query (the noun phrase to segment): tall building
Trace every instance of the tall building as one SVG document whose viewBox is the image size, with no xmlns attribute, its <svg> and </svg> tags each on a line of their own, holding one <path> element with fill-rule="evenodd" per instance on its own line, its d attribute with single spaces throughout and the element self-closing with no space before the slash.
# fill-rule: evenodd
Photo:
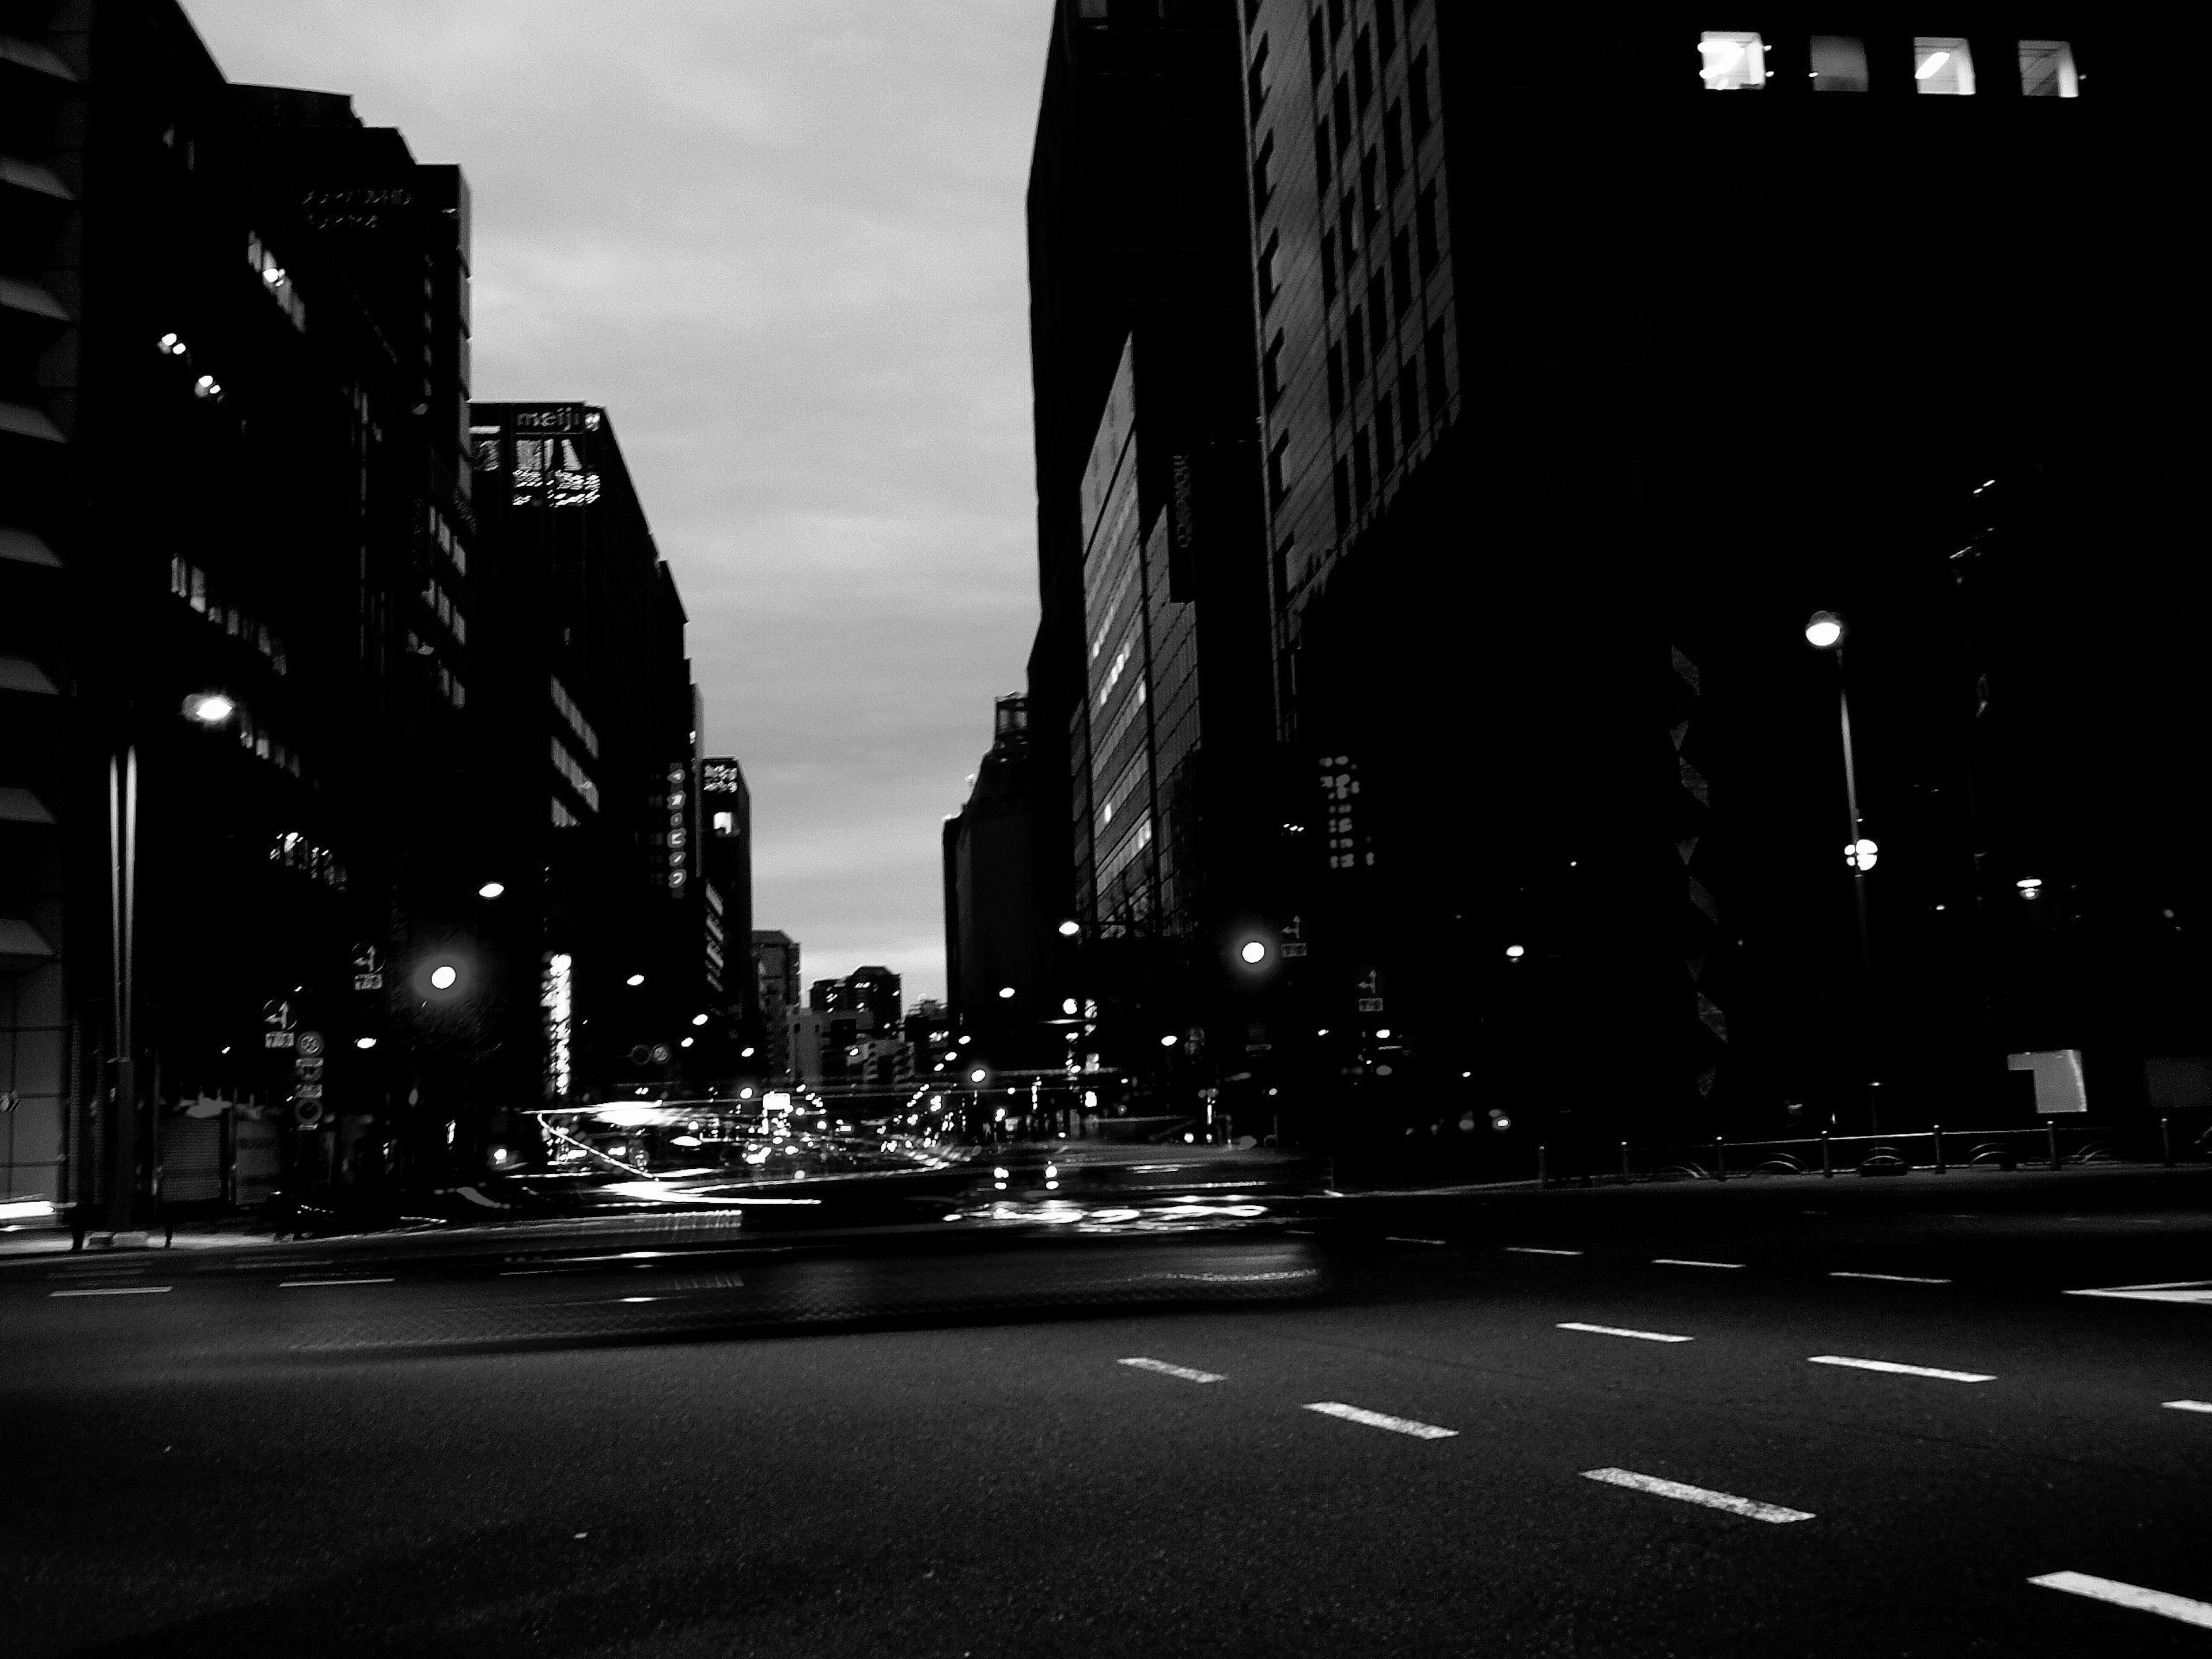
<svg viewBox="0 0 2212 1659">
<path fill-rule="evenodd" d="M 770 1075 L 786 1077 L 793 1074 L 793 1060 L 789 1043 L 788 1015 L 805 1006 L 802 989 L 800 945 L 779 930 L 755 930 L 751 936 L 751 957 L 769 1064 L 766 1069 Z"/>
<path fill-rule="evenodd" d="M 702 835 L 700 849 L 708 916 L 706 951 L 708 989 L 733 1024 L 732 1035 L 741 1039 L 738 1046 L 760 1046 L 761 993 L 753 960 L 750 792 L 738 759 L 724 756 L 701 763 Z"/>
<path fill-rule="evenodd" d="M 1138 515 L 1145 531 L 1177 491 L 1188 505 L 1199 479 L 1218 503 L 1216 556 L 1205 573 L 1235 572 L 1234 538 L 1257 530 L 1237 520 L 1258 463 L 1251 441 L 1254 390 L 1243 218 L 1243 170 L 1237 23 L 1233 0 L 1200 0 L 1167 8 L 1060 0 L 1053 19 L 1027 200 L 1041 620 L 1029 667 L 1030 759 L 1042 798 L 1064 802 L 1080 777 L 1086 673 L 1084 480 L 1103 416 L 1133 333 L 1141 362 L 1154 442 L 1146 448 Z M 1036 817 L 1031 866 L 1040 908 L 1058 917 L 1076 908 L 1078 877 L 1066 816 L 1055 811 Z M 1255 619 L 1264 652 L 1264 611 L 1254 604 Z"/>
<path fill-rule="evenodd" d="M 2203 738 L 2161 714 L 2199 697 L 2175 617 L 2193 613 L 2194 577 L 2173 560 L 2184 476 L 2146 341 L 2183 336 L 2167 166 L 2185 100 L 2165 67 L 2142 68 L 2115 19 L 2046 13 L 2012 31 L 1916 36 L 1917 17 L 1869 12 L 1847 36 L 1786 9 L 1750 33 L 1677 9 L 1560 22 L 1540 53 L 1502 46 L 1493 20 L 1423 0 L 1260 0 L 1243 13 L 1250 292 L 1264 418 L 1279 730 L 1310 777 L 1311 860 L 1293 902 L 1313 921 L 1308 990 L 1340 1048 L 1322 1069 L 1415 1085 L 1379 1113 L 1429 1114 L 1463 1071 L 1549 1143 L 1820 1124 L 1992 1113 L 2008 1049 L 2085 1046 L 2115 1106 L 2143 1099 L 2145 1060 L 2205 1046 L 2184 1001 L 2206 969 L 2175 930 L 2202 904 L 2203 872 L 2176 841 L 2175 767 Z M 1846 813 L 1838 688 L 1850 693 L 1861 819 Z M 1808 647 L 1806 617 L 1827 608 L 1849 621 L 1842 659 Z M 1855 876 L 1840 854 L 1855 823 L 1881 847 L 1880 869 Z M 2094 320 L 2119 308 L 2136 320 L 2124 337 Z M 2064 202 L 2064 229 L 2022 234 Z"/>
<path fill-rule="evenodd" d="M 1034 817 L 1041 809 L 1066 823 L 1058 799 L 1039 800 L 1032 770 L 1028 699 L 1014 695 L 996 700 L 994 744 L 981 763 L 969 799 L 960 812 L 945 820 L 942 838 L 948 994 L 951 1015 L 962 1027 L 1001 1051 L 994 1058 L 1004 1062 L 1048 1054 L 1039 1022 L 1048 1017 L 1051 923 L 1037 904 L 1031 862 L 1035 842 Z"/>
<path fill-rule="evenodd" d="M 92 0 L 66 8 L 12 8 L 0 73 L 7 167 L 0 205 L 0 1030 L 11 1082 L 8 1188 L 15 1194 L 104 1205 L 125 1221 L 159 1152 L 173 1203 L 235 1196 L 250 1183 L 222 1127 L 252 1124 L 262 1184 L 284 1167 L 367 1180 L 403 1172 L 400 1073 L 416 1057 L 416 1031 L 392 1018 L 380 979 L 392 927 L 434 885 L 386 834 L 391 801 L 411 799 L 426 757 L 465 748 L 466 661 L 456 652 L 436 678 L 403 656 L 422 574 L 426 502 L 454 501 L 451 403 L 433 420 L 419 363 L 398 355 L 354 246 L 319 219 L 288 160 L 169 0 Z M 448 288 L 465 265 L 465 222 L 440 218 Z M 294 1045 L 312 1030 L 328 1053 L 304 1067 Z M 441 170 L 446 200 L 460 200 L 458 173 Z"/>
<path fill-rule="evenodd" d="M 485 996 L 505 1031 L 509 1098 L 566 1100 L 700 1084 L 695 1019 L 709 1010 L 709 904 L 700 874 L 696 701 L 684 646 L 684 613 L 627 471 L 612 424 L 603 410 L 582 404 L 476 404 L 471 408 L 481 552 L 476 577 L 481 717 L 494 735 L 481 783 L 504 893 L 483 910 L 481 926 L 496 944 L 498 983 Z"/>
</svg>

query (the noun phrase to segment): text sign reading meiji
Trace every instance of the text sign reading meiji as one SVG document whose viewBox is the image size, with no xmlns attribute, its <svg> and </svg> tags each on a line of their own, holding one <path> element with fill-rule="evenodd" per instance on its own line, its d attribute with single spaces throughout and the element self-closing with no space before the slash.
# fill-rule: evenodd
<svg viewBox="0 0 2212 1659">
<path fill-rule="evenodd" d="M 597 428 L 598 423 L 595 413 L 580 405 L 558 408 L 520 410 L 514 416 L 514 427 L 519 431 L 574 433 Z"/>
</svg>

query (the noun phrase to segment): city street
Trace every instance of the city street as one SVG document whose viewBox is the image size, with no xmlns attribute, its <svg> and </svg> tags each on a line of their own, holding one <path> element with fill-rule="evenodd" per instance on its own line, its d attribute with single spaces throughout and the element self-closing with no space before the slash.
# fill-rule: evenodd
<svg viewBox="0 0 2212 1659">
<path fill-rule="evenodd" d="M 864 1249 L 763 1239 L 647 1255 L 579 1248 L 516 1267 L 319 1246 L 15 1260 L 0 1270 L 16 1449 L 3 1617 L 23 1655 L 884 1653 L 2141 1654 L 2203 1650 L 2212 1583 L 2200 1544 L 2212 1519 L 2212 1226 L 2180 1188 L 2079 1184 L 2038 1213 L 1843 1213 L 1863 1187 L 1728 1214 L 1711 1201 L 1610 1213 L 1570 1194 L 1539 1206 L 1374 1200 L 1351 1224 L 1321 1220 L 1148 1238 L 882 1239 Z"/>
</svg>

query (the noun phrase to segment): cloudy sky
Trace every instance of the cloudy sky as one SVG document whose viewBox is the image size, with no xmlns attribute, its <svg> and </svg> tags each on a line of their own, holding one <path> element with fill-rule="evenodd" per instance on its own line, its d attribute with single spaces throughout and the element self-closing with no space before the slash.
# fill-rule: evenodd
<svg viewBox="0 0 2212 1659">
<path fill-rule="evenodd" d="M 184 0 L 229 78 L 351 93 L 365 121 L 401 128 L 418 161 L 459 163 L 474 192 L 473 392 L 483 399 L 579 398 L 606 405 L 687 606 L 710 752 L 739 756 L 754 791 L 756 921 L 799 939 L 809 979 L 882 962 L 905 975 L 909 998 L 944 994 L 939 832 L 989 740 L 992 696 L 1019 689 L 1036 610 L 1023 198 L 1051 4 L 1041 0 Z"/>
</svg>

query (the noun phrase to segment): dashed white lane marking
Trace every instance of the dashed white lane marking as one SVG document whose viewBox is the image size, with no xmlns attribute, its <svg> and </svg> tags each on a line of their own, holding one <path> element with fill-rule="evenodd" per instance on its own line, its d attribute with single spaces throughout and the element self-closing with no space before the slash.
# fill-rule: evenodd
<svg viewBox="0 0 2212 1659">
<path fill-rule="evenodd" d="M 1383 1414 L 1340 1402 L 1324 1401 L 1306 1404 L 1305 1409 L 1374 1427 L 1390 1431 L 1424 1439 L 1437 1439 L 1457 1437 L 1459 1431 L 1420 1422 Z"/>
<path fill-rule="evenodd" d="M 2113 1580 L 2069 1571 L 2030 1577 L 2029 1583 L 2165 1617 L 2202 1628 L 2212 1629 L 2212 1604 Z"/>
<path fill-rule="evenodd" d="M 1394 1242 L 1432 1246 L 1443 1246 L 1449 1243 L 1447 1240 L 1395 1236 L 1385 1236 L 1385 1242 Z"/>
<path fill-rule="evenodd" d="M 1893 1362 L 1831 1355 L 1808 1356 L 1808 1362 L 1887 1373 L 1913 1376 L 1964 1383 L 1984 1382 L 1998 1379 L 1993 1375 L 1917 1366 Z"/>
<path fill-rule="evenodd" d="M 2165 1408 L 2196 1413 L 2212 1413 L 2212 1402 L 2185 1399 L 2161 1402 Z"/>
<path fill-rule="evenodd" d="M 1583 1478 L 1705 1506 L 1762 1522 L 1783 1523 L 1814 1519 L 1814 1514 L 1613 1468 L 1607 1468 L 1583 1472 Z"/>
<path fill-rule="evenodd" d="M 1509 1253 L 1530 1254 L 1542 1255 L 1571 1257 L 1582 1255 L 1585 1253 L 1579 1249 L 1556 1249 L 1540 1247 L 1504 1247 Z"/>
<path fill-rule="evenodd" d="M 1652 1265 L 1668 1265 L 1705 1268 L 1729 1269 L 1743 1269 L 1747 1265 L 1741 1262 L 1717 1261 L 1690 1259 L 1654 1258 Z"/>
<path fill-rule="evenodd" d="M 49 1292 L 51 1298 L 168 1293 L 173 1287 L 167 1285 L 133 1285 L 130 1286 L 102 1287 L 55 1291 Z"/>
<path fill-rule="evenodd" d="M 1589 1323 L 1570 1322 L 1559 1324 L 1558 1328 L 1586 1333 L 1667 1343 L 1687 1342 L 1693 1340 L 1691 1336 L 1656 1333 Z"/>
<path fill-rule="evenodd" d="M 1951 1279 L 1866 1272 L 1844 1271 L 1831 1271 L 1828 1276 L 1836 1278 L 1888 1282 L 1934 1285 L 1947 1285 L 1953 1282 Z"/>
<path fill-rule="evenodd" d="M 2212 1279 L 2067 1291 L 2062 1293 L 2076 1296 L 2181 1304 L 2212 1304 Z"/>
<path fill-rule="evenodd" d="M 1146 1357 L 1133 1357 L 1119 1359 L 1117 1363 L 1127 1366 L 1177 1378 L 1196 1383 L 1211 1383 L 1225 1380 L 1224 1375 L 1186 1367 Z"/>
<path fill-rule="evenodd" d="M 281 1281 L 277 1288 L 296 1288 L 325 1287 L 385 1284 L 396 1282 L 392 1277 L 376 1278 L 350 1278 L 305 1279 Z"/>
</svg>

